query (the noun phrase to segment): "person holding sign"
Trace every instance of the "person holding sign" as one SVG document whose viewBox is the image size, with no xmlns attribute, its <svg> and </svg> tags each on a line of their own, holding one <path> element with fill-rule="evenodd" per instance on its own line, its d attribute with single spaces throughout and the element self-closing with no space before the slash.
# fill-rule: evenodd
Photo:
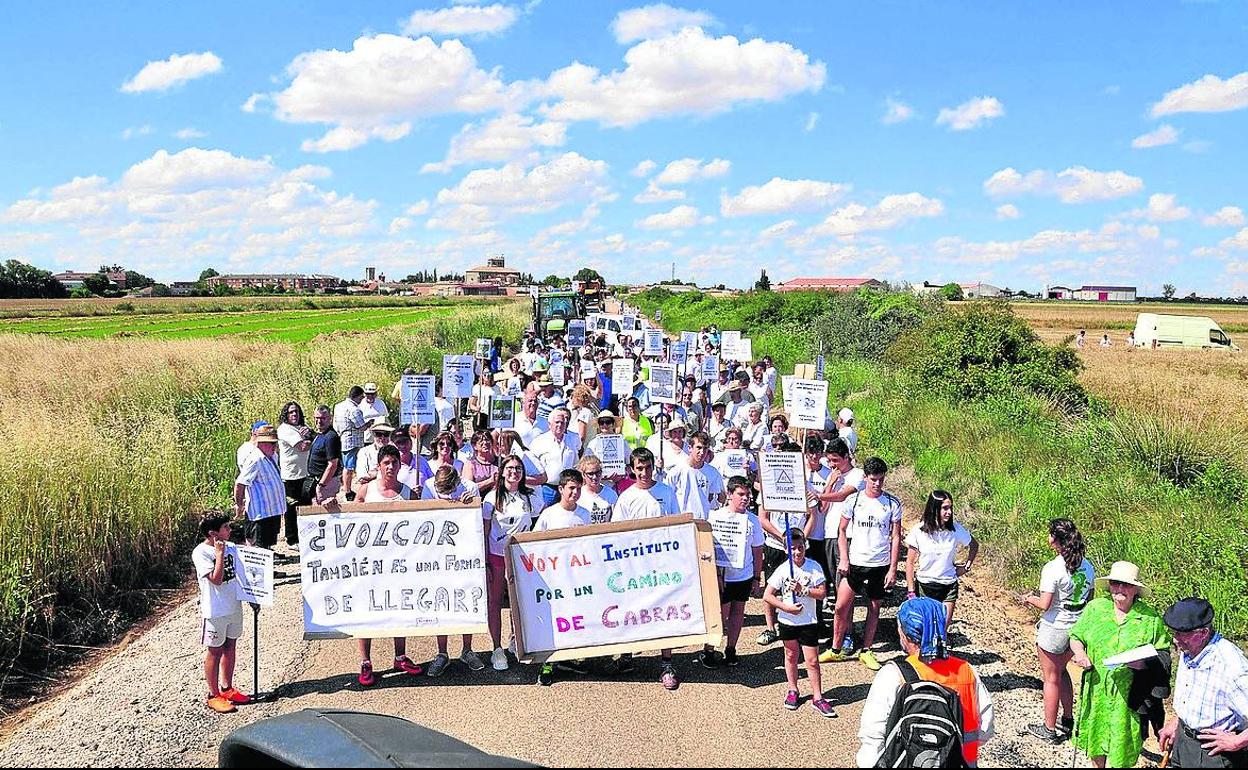
<svg viewBox="0 0 1248 770">
<path fill-rule="evenodd" d="M 200 612 L 203 619 L 202 644 L 206 648 L 204 671 L 209 693 L 206 703 L 208 708 L 217 713 L 224 714 L 236 711 L 236 705 L 250 704 L 250 699 L 233 686 L 236 657 L 236 644 L 243 631 L 242 605 L 237 597 L 235 585 L 235 546 L 230 542 L 231 532 L 230 517 L 220 511 L 207 511 L 201 520 L 199 528 L 203 541 L 193 549 L 192 559 L 198 580 Z"/>
<path fill-rule="evenodd" d="M 604 475 L 602 477 L 614 493 L 617 489 L 616 485 L 626 477 L 627 464 L 631 451 L 623 436 L 617 434 L 618 423 L 613 413 L 606 409 L 597 414 L 598 432 L 585 448 L 584 456 L 596 458 L 604 462 Z M 612 467 L 605 466 L 612 463 Z"/>
<path fill-rule="evenodd" d="M 817 501 L 811 500 L 807 494 L 807 511 L 799 513 L 768 510 L 766 506 L 760 506 L 760 521 L 765 533 L 764 556 L 764 572 L 770 575 L 785 563 L 788 557 L 788 551 L 785 539 L 788 529 L 795 529 L 802 532 L 804 549 L 814 525 L 814 519 L 809 509 L 818 505 Z M 777 612 L 771 604 L 765 604 L 764 611 L 765 628 L 755 642 L 761 646 L 767 646 L 774 643 L 780 639 L 777 627 Z M 803 448 L 793 442 L 779 446 L 778 451 L 788 453 L 800 454 Z M 800 485 L 801 492 L 806 493 L 806 486 Z"/>
<path fill-rule="evenodd" d="M 724 432 L 724 442 L 722 447 L 716 451 L 712 464 L 720 473 L 722 477 L 743 476 L 752 481 L 757 475 L 757 463 L 742 446 L 742 433 L 740 428 L 736 426 L 730 426 Z"/>
<path fill-rule="evenodd" d="M 414 490 L 420 489 L 425 479 L 431 478 L 433 474 L 426 458 L 413 452 L 414 437 L 411 425 L 402 425 L 392 434 L 391 442 L 400 451 L 400 466 L 398 476 L 399 482 L 410 487 Z"/>
<path fill-rule="evenodd" d="M 506 567 L 504 557 L 506 542 L 509 537 L 531 530 L 536 517 L 543 507 L 542 496 L 530 488 L 526 482 L 526 463 L 520 455 L 507 454 L 500 465 L 493 493 L 484 499 L 482 510 L 487 540 L 487 604 L 489 631 L 494 647 L 491 657 L 491 665 L 495 671 L 506 671 L 510 664 L 501 644 L 502 623 L 501 619 L 502 601 L 506 588 Z"/>
<path fill-rule="evenodd" d="M 789 563 L 780 565 L 768 578 L 764 602 L 778 614 L 780 637 L 785 647 L 785 668 L 789 689 L 783 704 L 787 710 L 797 710 L 799 703 L 798 680 L 798 655 L 803 656 L 812 690 L 812 707 L 823 717 L 836 718 L 837 714 L 831 703 L 824 698 L 819 661 L 819 627 L 816 617 L 816 603 L 827 595 L 826 579 L 818 563 L 806 558 L 806 537 L 802 529 L 792 528 L 786 534 L 790 547 Z"/>
<path fill-rule="evenodd" d="M 762 598 L 762 574 L 764 533 L 756 515 L 748 510 L 752 497 L 749 481 L 744 476 L 732 476 L 727 483 L 727 505 L 711 513 L 708 519 L 718 542 L 720 529 L 726 525 L 742 530 L 740 544 L 743 555 L 740 568 L 732 564 L 721 565 L 721 606 L 726 637 L 726 649 L 721 659 L 710 647 L 703 649 L 702 664 L 708 668 L 716 668 L 720 660 L 728 666 L 740 665 L 736 647 L 743 627 L 746 604 L 751 597 Z"/>
</svg>

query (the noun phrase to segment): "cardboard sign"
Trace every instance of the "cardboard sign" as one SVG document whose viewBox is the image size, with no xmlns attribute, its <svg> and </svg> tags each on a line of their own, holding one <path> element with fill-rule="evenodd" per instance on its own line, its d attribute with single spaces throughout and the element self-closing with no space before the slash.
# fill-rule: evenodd
<svg viewBox="0 0 1248 770">
<path fill-rule="evenodd" d="M 445 399 L 460 399 L 470 397 L 473 388 L 474 372 L 474 356 L 462 355 L 443 355 L 443 372 L 442 395 Z"/>
<path fill-rule="evenodd" d="M 526 663 L 561 660 L 717 643 L 723 636 L 711 528 L 687 515 L 632 522 L 613 523 L 517 535 L 510 542 L 507 552 L 508 584 L 519 659 Z"/>
<path fill-rule="evenodd" d="M 561 361 L 550 363 L 549 373 L 554 383 L 557 387 L 561 387 L 565 385 L 566 380 L 565 373 L 565 364 Z"/>
<path fill-rule="evenodd" d="M 644 355 L 648 357 L 662 357 L 664 353 L 663 336 L 661 330 L 651 329 L 644 332 Z"/>
<path fill-rule="evenodd" d="M 586 343 L 586 321 L 577 319 L 568 321 L 567 344 L 570 349 L 579 349 L 585 347 Z"/>
<path fill-rule="evenodd" d="M 612 376 L 612 392 L 622 398 L 632 394 L 635 375 L 635 362 L 631 359 L 613 359 Z"/>
<path fill-rule="evenodd" d="M 629 332 L 635 331 L 637 328 L 637 316 L 630 314 L 623 315 L 621 326 L 622 331 Z"/>
<path fill-rule="evenodd" d="M 675 364 L 655 363 L 649 365 L 649 381 L 650 399 L 652 403 L 667 403 L 676 404 L 679 400 L 677 394 L 677 368 Z"/>
<path fill-rule="evenodd" d="M 669 359 L 671 363 L 682 367 L 686 365 L 687 359 L 687 344 L 683 341 L 677 341 L 672 343 L 669 349 Z"/>
<path fill-rule="evenodd" d="M 512 396 L 492 396 L 490 403 L 490 427 L 494 429 L 508 429 L 514 426 L 516 399 Z"/>
<path fill-rule="evenodd" d="M 824 430 L 827 414 L 828 381 L 821 380 L 794 379 L 791 384 L 792 394 L 792 410 L 787 410 L 791 427 L 817 430 Z M 786 401 L 789 397 L 790 386 L 786 384 Z"/>
<path fill-rule="evenodd" d="M 703 358 L 702 362 L 701 377 L 704 382 L 717 382 L 719 373 L 719 356 L 708 355 Z"/>
<path fill-rule="evenodd" d="M 794 452 L 765 452 L 759 454 L 760 482 L 762 489 L 763 506 L 770 512 L 788 512 L 804 514 L 808 512 L 802 454 Z"/>
<path fill-rule="evenodd" d="M 401 423 L 430 426 L 436 422 L 435 397 L 435 377 L 431 375 L 403 375 L 401 395 Z"/>
<path fill-rule="evenodd" d="M 604 477 L 623 476 L 626 472 L 626 459 L 627 447 L 623 436 L 619 434 L 599 434 L 594 440 L 594 453 L 602 463 L 602 472 Z"/>
<path fill-rule="evenodd" d="M 820 355 L 816 358 L 814 379 L 821 380 L 826 379 L 825 374 L 826 364 L 824 355 Z"/>
<path fill-rule="evenodd" d="M 458 505 L 440 501 L 350 504 L 333 513 L 319 507 L 301 508 L 299 522 L 300 557 L 305 639 L 375 638 L 488 632 L 487 620 L 485 543 L 481 505 Z"/>
<path fill-rule="evenodd" d="M 475 342 L 475 358 L 483 360 L 487 360 L 491 357 L 491 353 L 493 346 L 492 340 L 485 338 L 477 338 Z"/>
<path fill-rule="evenodd" d="M 723 331 L 721 334 L 721 357 L 726 360 L 740 360 L 736 354 L 738 344 L 741 338 L 741 331 Z"/>
<path fill-rule="evenodd" d="M 717 567 L 744 569 L 746 552 L 748 547 L 749 520 L 747 515 L 735 515 L 723 517 L 716 517 L 711 523 Z"/>
<path fill-rule="evenodd" d="M 269 607 L 273 605 L 275 588 L 274 571 L 274 552 L 268 549 L 241 545 L 237 545 L 233 547 L 235 552 L 235 585 L 237 598 L 243 602 Z"/>
</svg>

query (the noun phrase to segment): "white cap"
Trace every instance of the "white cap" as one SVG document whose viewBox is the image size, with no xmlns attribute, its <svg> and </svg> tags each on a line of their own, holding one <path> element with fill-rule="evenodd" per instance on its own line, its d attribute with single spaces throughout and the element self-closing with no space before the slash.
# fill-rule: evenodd
<svg viewBox="0 0 1248 770">
<path fill-rule="evenodd" d="M 841 422 L 846 423 L 853 421 L 854 417 L 853 411 L 847 407 L 844 407 L 838 413 L 838 417 Z"/>
<path fill-rule="evenodd" d="M 363 389 L 365 394 L 374 394 L 378 392 L 378 388 L 377 383 L 369 382 L 364 385 Z"/>
</svg>

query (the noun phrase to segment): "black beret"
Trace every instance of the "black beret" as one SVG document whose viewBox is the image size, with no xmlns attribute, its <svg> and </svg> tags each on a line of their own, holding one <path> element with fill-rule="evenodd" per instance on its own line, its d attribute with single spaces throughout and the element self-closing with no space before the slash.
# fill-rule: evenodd
<svg viewBox="0 0 1248 770">
<path fill-rule="evenodd" d="M 1213 607 L 1206 599 L 1192 597 L 1178 601 L 1167 610 L 1164 615 L 1164 622 L 1171 629 L 1177 632 L 1188 632 L 1207 627 L 1212 625 L 1214 618 Z"/>
</svg>

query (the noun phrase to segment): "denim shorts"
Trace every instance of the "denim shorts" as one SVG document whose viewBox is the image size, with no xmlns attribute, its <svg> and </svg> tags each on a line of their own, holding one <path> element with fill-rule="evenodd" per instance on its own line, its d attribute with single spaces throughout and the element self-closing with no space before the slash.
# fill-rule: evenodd
<svg viewBox="0 0 1248 770">
<path fill-rule="evenodd" d="M 342 457 L 344 470 L 356 471 L 358 454 L 360 450 L 357 447 L 356 449 L 346 450 L 342 450 Z"/>
</svg>

